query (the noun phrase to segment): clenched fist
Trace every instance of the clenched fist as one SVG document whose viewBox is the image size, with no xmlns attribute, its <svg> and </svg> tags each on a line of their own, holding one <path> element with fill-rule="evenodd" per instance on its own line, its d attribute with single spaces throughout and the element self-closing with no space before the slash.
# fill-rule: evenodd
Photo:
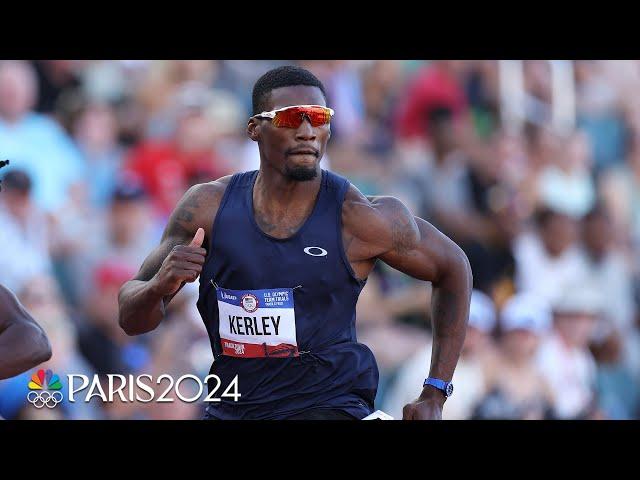
<svg viewBox="0 0 640 480">
<path fill-rule="evenodd" d="M 200 274 L 205 261 L 206 251 L 202 246 L 205 235 L 203 228 L 198 228 L 193 240 L 187 245 L 176 245 L 162 263 L 162 266 L 152 280 L 154 290 L 164 297 L 173 295 L 186 283 L 194 282 Z"/>
</svg>

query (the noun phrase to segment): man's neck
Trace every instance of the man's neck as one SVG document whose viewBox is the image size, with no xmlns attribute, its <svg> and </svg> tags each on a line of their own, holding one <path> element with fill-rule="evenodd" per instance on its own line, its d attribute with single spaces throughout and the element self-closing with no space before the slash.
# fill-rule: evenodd
<svg viewBox="0 0 640 480">
<path fill-rule="evenodd" d="M 320 171 L 314 180 L 306 181 L 297 181 L 286 177 L 279 172 L 273 169 L 261 167 L 255 183 L 253 194 L 255 205 L 270 212 L 275 212 L 289 209 L 292 205 L 303 207 L 314 203 L 319 190 L 322 177 Z"/>
</svg>

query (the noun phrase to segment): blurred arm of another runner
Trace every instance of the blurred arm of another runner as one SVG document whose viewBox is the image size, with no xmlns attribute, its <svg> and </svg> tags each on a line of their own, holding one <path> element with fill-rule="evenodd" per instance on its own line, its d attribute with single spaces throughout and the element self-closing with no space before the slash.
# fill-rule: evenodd
<svg viewBox="0 0 640 480">
<path fill-rule="evenodd" d="M 392 267 L 417 279 L 432 282 L 433 288 L 431 306 L 432 311 L 433 339 L 432 355 L 429 376 L 451 381 L 465 338 L 473 279 L 469 261 L 459 246 L 425 220 L 414 216 L 402 202 L 395 198 L 386 196 L 366 197 L 359 192 L 351 190 L 347 195 L 343 209 L 343 226 L 348 235 L 345 249 L 352 265 L 364 262 L 372 269 L 376 259 L 380 259 Z M 404 407 L 403 419 L 440 419 L 446 398 L 440 390 L 426 385 L 417 400 Z"/>
<path fill-rule="evenodd" d="M 24 308 L 14 294 L 0 284 L 0 380 L 15 376 L 49 360 L 52 355 L 50 343 L 44 331 Z"/>
<path fill-rule="evenodd" d="M 224 177 L 219 180 L 191 187 L 182 198 L 170 217 L 160 243 L 145 260 L 136 276 L 121 287 L 119 294 L 119 325 L 129 335 L 138 335 L 154 330 L 164 318 L 166 307 L 170 301 L 186 283 L 194 282 L 200 274 L 205 261 L 210 240 L 209 233 L 227 183 L 230 177 Z"/>
</svg>

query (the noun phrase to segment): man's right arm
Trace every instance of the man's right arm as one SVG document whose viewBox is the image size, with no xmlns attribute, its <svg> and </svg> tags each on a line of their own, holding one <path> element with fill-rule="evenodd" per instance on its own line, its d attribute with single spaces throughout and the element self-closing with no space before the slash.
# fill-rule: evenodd
<svg viewBox="0 0 640 480">
<path fill-rule="evenodd" d="M 154 249 L 144 262 L 135 278 L 122 286 L 119 293 L 119 325 L 129 335 L 136 335 L 148 332 L 156 328 L 164 317 L 166 306 L 184 284 L 195 281 L 202 270 L 207 252 L 203 246 L 209 246 L 208 232 L 211 232 L 212 223 L 230 177 L 225 177 L 216 181 L 191 187 L 185 194 L 172 214 L 166 227 L 159 246 Z"/>
</svg>

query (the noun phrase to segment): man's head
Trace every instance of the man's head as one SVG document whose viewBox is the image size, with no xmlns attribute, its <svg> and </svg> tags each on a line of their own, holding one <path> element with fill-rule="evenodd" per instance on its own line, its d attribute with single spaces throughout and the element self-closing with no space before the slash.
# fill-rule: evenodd
<svg viewBox="0 0 640 480">
<path fill-rule="evenodd" d="M 570 247 L 574 244 L 577 238 L 577 225 L 575 220 L 567 214 L 544 207 L 536 212 L 535 218 L 541 239 L 549 255 L 553 257 L 557 257 L 561 255 Z"/>
<path fill-rule="evenodd" d="M 575 348 L 583 349 L 587 348 L 594 335 L 602 315 L 606 310 L 606 301 L 601 292 L 591 285 L 576 285 L 572 288 L 568 289 L 561 297 L 557 299 L 553 307 L 554 327 L 568 345 Z"/>
<path fill-rule="evenodd" d="M 1 198 L 3 203 L 13 217 L 23 220 L 27 220 L 31 206 L 31 200 L 32 182 L 30 176 L 25 172 L 21 170 L 11 170 L 3 177 L 2 181 L 3 193 Z"/>
<path fill-rule="evenodd" d="M 504 353 L 514 360 L 530 360 L 536 352 L 541 338 L 550 330 L 552 319 L 551 308 L 545 301 L 531 294 L 525 293 L 519 293 L 509 299 L 505 304 L 501 313 L 501 327 L 502 335 L 501 342 Z"/>
<path fill-rule="evenodd" d="M 456 148 L 457 144 L 454 129 L 454 122 L 453 111 L 449 108 L 445 106 L 431 108 L 425 113 L 426 117 L 425 120 L 428 132 L 430 136 L 432 145 L 436 153 L 436 160 L 440 159 L 439 157 L 445 155 Z"/>
<path fill-rule="evenodd" d="M 74 137 L 84 150 L 91 153 L 97 153 L 107 151 L 112 148 L 117 142 L 118 127 L 115 112 L 111 106 L 104 104 L 94 103 L 87 106 L 80 114 L 74 123 L 73 128 Z"/>
<path fill-rule="evenodd" d="M 319 163 L 324 153 L 331 133 L 329 123 L 313 127 L 309 118 L 305 115 L 301 124 L 296 128 L 274 126 L 272 119 L 255 116 L 264 112 L 268 112 L 285 107 L 299 105 L 315 105 L 326 106 L 326 93 L 323 85 L 311 72 L 298 67 L 286 66 L 270 70 L 258 79 L 253 89 L 252 101 L 253 115 L 249 121 L 247 131 L 250 138 L 258 143 L 260 152 L 262 166 L 275 169 L 287 178 L 297 181 L 308 181 L 316 177 L 319 170 Z"/>
<path fill-rule="evenodd" d="M 136 177 L 127 177 L 123 176 L 118 182 L 114 189 L 111 200 L 109 215 L 109 226 L 110 240 L 116 245 L 123 246 L 128 245 L 135 241 L 137 235 L 146 227 L 149 214 L 146 194 L 141 184 Z"/>
<path fill-rule="evenodd" d="M 37 82 L 34 70 L 29 63 L 15 61 L 0 61 L 0 118 L 10 122 L 14 122 L 18 120 L 25 114 L 32 109 L 36 101 L 37 93 Z"/>
</svg>

